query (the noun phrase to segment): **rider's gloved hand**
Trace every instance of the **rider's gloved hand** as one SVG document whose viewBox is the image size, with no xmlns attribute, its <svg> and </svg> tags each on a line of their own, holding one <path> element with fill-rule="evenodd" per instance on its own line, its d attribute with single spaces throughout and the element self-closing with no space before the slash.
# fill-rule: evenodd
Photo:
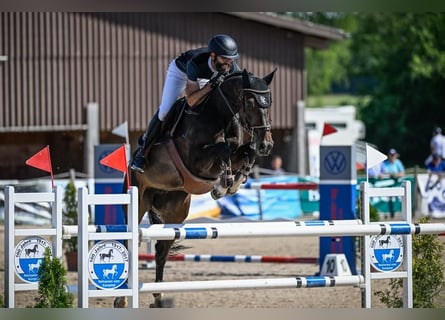
<svg viewBox="0 0 445 320">
<path fill-rule="evenodd" d="M 221 72 L 219 72 L 213 76 L 212 77 L 209 81 L 211 88 L 214 88 L 220 85 L 224 80 L 226 76 L 225 72 L 219 71 Z"/>
</svg>

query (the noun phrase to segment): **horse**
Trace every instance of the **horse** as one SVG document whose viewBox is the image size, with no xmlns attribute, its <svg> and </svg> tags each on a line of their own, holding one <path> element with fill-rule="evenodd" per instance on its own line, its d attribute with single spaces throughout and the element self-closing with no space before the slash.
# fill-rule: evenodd
<svg viewBox="0 0 445 320">
<path fill-rule="evenodd" d="M 383 247 L 386 243 L 386 247 L 388 247 L 388 245 L 389 245 L 391 241 L 391 237 L 389 236 L 387 236 L 385 240 L 381 239 L 379 241 L 379 246 L 380 248 Z"/>
<path fill-rule="evenodd" d="M 35 263 L 31 263 L 28 265 L 29 273 L 37 273 L 42 264 L 42 259 L 40 259 Z"/>
<path fill-rule="evenodd" d="M 100 253 L 99 258 L 100 256 L 100 261 L 103 262 L 104 262 L 107 257 L 109 262 L 110 262 L 113 256 L 113 249 L 109 249 L 109 252 L 107 253 Z"/>
<path fill-rule="evenodd" d="M 38 252 L 38 246 L 36 243 L 31 250 L 30 248 L 25 249 L 25 256 L 29 257 L 31 253 L 32 253 L 34 257 L 35 257 L 35 256 Z"/>
<path fill-rule="evenodd" d="M 114 263 L 110 269 L 103 269 L 103 277 L 106 279 L 108 279 L 111 274 L 112 278 L 112 279 L 116 276 L 118 271 L 117 270 L 117 265 L 115 264 Z"/>
<path fill-rule="evenodd" d="M 227 76 L 220 86 L 213 89 L 202 103 L 193 108 L 188 107 L 184 98 L 175 104 L 184 105 L 171 130 L 162 135 L 145 154 L 148 163 L 143 173 L 130 172 L 131 185 L 137 186 L 139 199 L 138 213 L 139 223 L 147 211 L 151 224 L 181 224 L 186 218 L 189 211 L 192 194 L 200 194 L 211 192 L 213 198 L 217 199 L 227 194 L 234 194 L 246 180 L 256 157 L 269 155 L 273 147 L 271 129 L 270 108 L 272 100 L 269 86 L 276 70 L 262 78 L 255 76 L 245 69 Z M 155 282 L 162 282 L 166 262 L 173 240 L 156 241 L 155 249 L 156 253 L 155 258 L 156 267 L 155 274 Z M 154 303 L 149 307 L 163 307 L 162 293 L 154 293 Z M 125 306 L 124 297 L 117 297 L 113 306 Z"/>
</svg>

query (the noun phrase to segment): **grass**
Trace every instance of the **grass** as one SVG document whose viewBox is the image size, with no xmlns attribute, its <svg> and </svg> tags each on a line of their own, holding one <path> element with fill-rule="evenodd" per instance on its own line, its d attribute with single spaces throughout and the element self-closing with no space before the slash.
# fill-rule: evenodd
<svg viewBox="0 0 445 320">
<path fill-rule="evenodd" d="M 329 94 L 331 95 L 313 96 L 307 96 L 307 107 L 312 108 L 327 106 L 341 106 L 350 105 L 357 106 L 365 104 L 369 101 L 370 97 L 366 96 L 359 96 L 344 94 Z"/>
</svg>

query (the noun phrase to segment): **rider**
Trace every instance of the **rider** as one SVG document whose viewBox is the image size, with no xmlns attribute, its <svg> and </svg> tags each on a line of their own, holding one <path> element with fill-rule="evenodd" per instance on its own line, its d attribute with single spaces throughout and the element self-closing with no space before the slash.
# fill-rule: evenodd
<svg viewBox="0 0 445 320">
<path fill-rule="evenodd" d="M 172 61 L 168 68 L 160 105 L 158 110 L 151 120 L 147 129 L 138 140 L 139 147 L 135 153 L 131 166 L 132 170 L 143 173 L 145 168 L 146 160 L 144 156 L 145 150 L 150 147 L 159 135 L 162 123 L 176 100 L 185 94 L 188 105 L 192 108 L 202 102 L 212 89 L 220 85 L 227 74 L 239 71 L 241 70 L 234 60 L 239 57 L 237 45 L 233 38 L 225 34 L 219 34 L 212 37 L 208 43 L 207 47 L 189 50 L 181 54 Z"/>
</svg>

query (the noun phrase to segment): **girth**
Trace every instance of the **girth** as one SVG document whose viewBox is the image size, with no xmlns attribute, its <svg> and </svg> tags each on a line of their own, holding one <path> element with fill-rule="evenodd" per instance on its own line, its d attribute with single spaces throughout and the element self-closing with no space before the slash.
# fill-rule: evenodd
<svg viewBox="0 0 445 320">
<path fill-rule="evenodd" d="M 171 159 L 180 173 L 183 179 L 183 187 L 185 192 L 192 194 L 203 194 L 209 192 L 217 182 L 218 182 L 219 178 L 210 180 L 198 177 L 192 174 L 183 162 L 180 156 L 174 143 L 173 139 L 169 138 L 166 141 L 166 145 Z"/>
</svg>

